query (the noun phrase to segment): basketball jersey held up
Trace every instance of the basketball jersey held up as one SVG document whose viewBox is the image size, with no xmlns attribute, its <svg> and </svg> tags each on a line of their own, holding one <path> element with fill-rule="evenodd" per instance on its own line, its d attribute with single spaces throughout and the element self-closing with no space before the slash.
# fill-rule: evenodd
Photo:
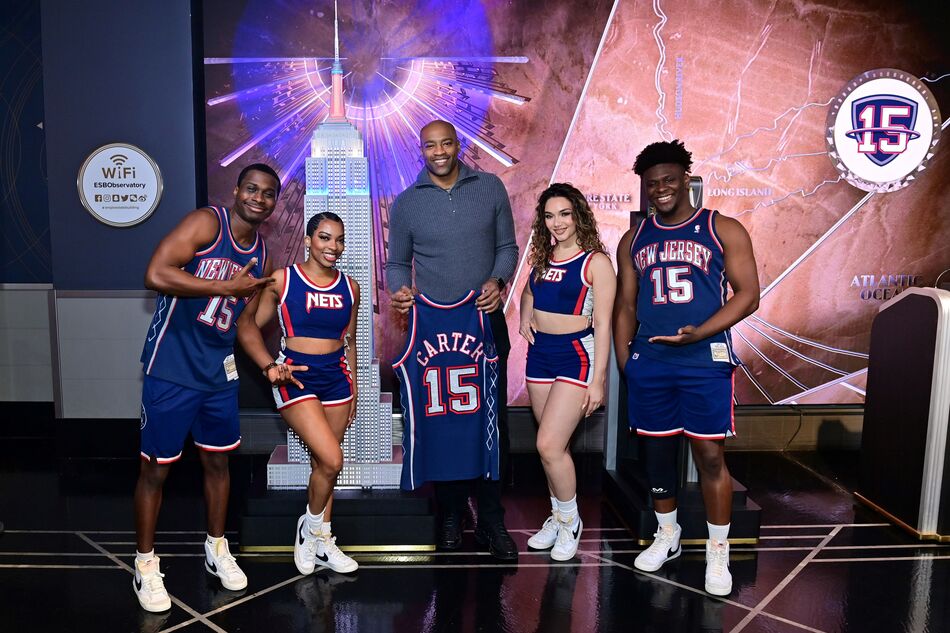
<svg viewBox="0 0 950 633">
<path fill-rule="evenodd" d="M 416 489 L 426 481 L 452 481 L 481 477 L 497 480 L 499 476 L 499 449 L 497 374 L 498 357 L 488 317 L 475 307 L 476 291 L 470 291 L 464 298 L 448 304 L 437 303 L 423 294 L 417 294 L 409 315 L 409 327 L 405 352 L 392 364 L 399 379 L 404 420 L 402 489 Z"/>
<path fill-rule="evenodd" d="M 540 279 L 536 281 L 533 272 L 529 277 L 529 283 L 533 298 L 533 309 L 560 314 L 591 316 L 593 309 L 593 297 L 592 286 L 587 280 L 587 274 L 594 251 L 583 251 L 563 261 L 550 260 Z"/>
<path fill-rule="evenodd" d="M 233 357 L 237 319 L 251 298 L 221 297 L 181 297 L 158 293 L 156 306 L 141 358 L 146 374 L 195 389 L 213 391 L 228 387 L 228 382 L 238 379 Z M 263 278 L 266 259 L 266 248 L 263 239 L 255 232 L 254 243 L 246 250 L 237 244 L 231 231 L 228 208 L 210 207 L 218 217 L 219 231 L 215 241 L 197 252 L 183 270 L 201 279 L 230 280 L 253 258 L 257 257 L 257 264 L 249 270 L 249 276 Z"/>
<path fill-rule="evenodd" d="M 354 297 L 351 280 L 342 272 L 336 270 L 336 277 L 328 286 L 321 286 L 307 277 L 298 264 L 284 269 L 284 284 L 279 301 L 279 319 L 284 337 L 305 337 L 325 339 L 342 339 L 350 324 Z"/>
<path fill-rule="evenodd" d="M 714 227 L 716 211 L 702 208 L 696 211 L 691 218 L 680 224 L 669 226 L 660 224 L 655 214 L 642 222 L 632 242 L 630 254 L 639 277 L 637 304 L 638 329 L 630 351 L 676 364 L 709 367 L 741 364 L 734 351 L 729 330 L 687 345 L 678 346 L 647 342 L 650 337 L 661 335 L 675 335 L 680 327 L 689 325 L 698 326 L 707 320 L 726 303 L 727 287 L 723 249 Z"/>
</svg>

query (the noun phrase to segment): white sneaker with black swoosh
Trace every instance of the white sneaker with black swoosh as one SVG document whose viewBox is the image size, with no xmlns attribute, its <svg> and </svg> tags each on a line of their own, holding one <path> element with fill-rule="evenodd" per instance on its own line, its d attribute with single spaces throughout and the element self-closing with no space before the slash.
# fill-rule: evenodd
<svg viewBox="0 0 950 633">
<path fill-rule="evenodd" d="M 634 562 L 634 567 L 642 571 L 651 572 L 659 570 L 665 562 L 680 556 L 681 552 L 680 539 L 682 532 L 681 527 L 677 524 L 671 529 L 660 526 L 655 534 L 655 539 L 651 545 L 637 556 Z"/>
<path fill-rule="evenodd" d="M 308 575 L 314 572 L 315 564 L 315 560 L 319 536 L 312 533 L 306 525 L 306 515 L 301 515 L 297 523 L 297 527 L 294 540 L 294 562 L 299 572 L 304 575 Z"/>
<path fill-rule="evenodd" d="M 171 602 L 162 580 L 165 575 L 160 572 L 159 557 L 155 556 L 144 562 L 134 561 L 134 569 L 133 588 L 142 608 L 147 611 L 156 613 L 171 610 Z"/>
<path fill-rule="evenodd" d="M 216 545 L 211 545 L 206 539 L 205 544 L 205 565 L 207 572 L 218 577 L 223 587 L 232 591 L 239 591 L 245 589 L 248 583 L 246 576 L 237 563 L 234 557 L 230 552 L 227 538 L 221 538 Z"/>
<path fill-rule="evenodd" d="M 551 515 L 545 520 L 540 530 L 534 534 L 528 539 L 527 544 L 531 549 L 542 550 L 549 549 L 555 544 L 557 537 L 560 523 L 557 511 L 553 510 Z"/>
<path fill-rule="evenodd" d="M 573 525 L 559 521 L 557 537 L 555 542 L 551 550 L 551 559 L 559 561 L 566 561 L 572 559 L 576 554 L 578 547 L 583 525 L 579 515 Z"/>
<path fill-rule="evenodd" d="M 345 554 L 335 545 L 336 537 L 326 534 L 322 534 L 317 537 L 317 545 L 314 560 L 315 564 L 331 569 L 339 573 L 350 573 L 358 570 L 358 563 L 353 559 Z"/>
</svg>

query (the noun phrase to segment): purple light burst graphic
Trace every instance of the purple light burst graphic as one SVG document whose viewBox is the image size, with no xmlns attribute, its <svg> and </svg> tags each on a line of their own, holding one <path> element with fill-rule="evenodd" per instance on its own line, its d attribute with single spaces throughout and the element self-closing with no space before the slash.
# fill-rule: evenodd
<svg viewBox="0 0 950 633">
<path fill-rule="evenodd" d="M 445 119 L 456 125 L 462 145 L 462 160 L 473 167 L 493 170 L 519 162 L 509 153 L 491 121 L 490 110 L 520 106 L 530 100 L 502 81 L 496 68 L 500 64 L 527 64 L 527 56 L 493 56 L 490 27 L 479 3 L 462 4 L 462 13 L 447 20 L 443 10 L 424 2 L 408 7 L 368 8 L 352 2 L 340 6 L 340 52 L 344 75 L 346 118 L 361 131 L 369 164 L 374 236 L 374 304 L 378 306 L 383 280 L 389 209 L 396 195 L 412 183 L 421 167 L 417 130 L 433 119 Z M 213 174 L 262 159 L 276 167 L 284 188 L 278 208 L 265 228 L 275 266 L 285 266 L 301 257 L 301 227 L 305 189 L 303 170 L 313 131 L 329 115 L 331 95 L 332 3 L 326 13 L 312 11 L 307 4 L 290 2 L 275 8 L 249 3 L 235 28 L 232 57 L 205 57 L 206 110 L 210 188 L 213 196 L 227 181 L 218 186 Z M 258 24 L 266 16 L 266 27 Z"/>
</svg>

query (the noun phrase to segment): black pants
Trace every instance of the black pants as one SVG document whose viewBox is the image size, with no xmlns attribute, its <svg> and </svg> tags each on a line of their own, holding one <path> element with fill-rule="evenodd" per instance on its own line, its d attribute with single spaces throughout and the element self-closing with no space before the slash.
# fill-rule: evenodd
<svg viewBox="0 0 950 633">
<path fill-rule="evenodd" d="M 510 445 L 507 409 L 507 361 L 510 350 L 510 340 L 503 310 L 499 309 L 488 314 L 499 358 L 498 365 L 498 397 L 500 481 L 481 479 L 441 482 L 434 482 L 437 501 L 443 513 L 450 512 L 461 513 L 465 509 L 468 498 L 474 485 L 479 523 L 495 523 L 503 521 L 504 511 L 501 500 L 502 483 L 507 477 Z"/>
</svg>

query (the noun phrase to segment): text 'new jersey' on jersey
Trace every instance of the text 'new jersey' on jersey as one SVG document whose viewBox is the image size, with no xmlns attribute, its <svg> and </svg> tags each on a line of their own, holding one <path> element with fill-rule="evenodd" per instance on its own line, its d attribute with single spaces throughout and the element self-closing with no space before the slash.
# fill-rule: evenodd
<svg viewBox="0 0 950 633">
<path fill-rule="evenodd" d="M 661 335 L 675 335 L 680 327 L 701 325 L 725 304 L 727 297 L 727 283 L 722 245 L 715 231 L 714 222 L 718 212 L 704 208 L 696 211 L 690 219 L 680 224 L 668 226 L 658 223 L 656 214 L 643 221 L 638 229 L 631 246 L 631 257 L 639 276 L 639 286 L 636 309 L 639 326 L 631 348 L 632 354 L 641 354 L 675 364 L 694 366 L 740 365 L 740 361 L 734 352 L 729 330 L 691 344 L 679 346 L 647 342 L 650 337 Z"/>
<path fill-rule="evenodd" d="M 587 279 L 590 262 L 594 251 L 581 252 L 565 260 L 549 260 L 547 268 L 543 271 L 540 280 L 535 280 L 534 270 L 529 277 L 529 283 L 533 298 L 533 309 L 559 314 L 591 316 L 593 311 L 593 293 L 591 284 Z"/>
<path fill-rule="evenodd" d="M 279 319 L 284 337 L 304 337 L 324 339 L 342 339 L 350 325 L 354 296 L 351 279 L 338 270 L 335 279 L 326 286 L 321 286 L 309 278 L 299 265 L 294 265 L 284 270 L 284 284 L 279 301 Z"/>
<path fill-rule="evenodd" d="M 227 387 L 229 382 L 238 379 L 233 356 L 237 319 L 251 298 L 222 297 L 180 297 L 158 293 L 156 306 L 141 358 L 146 374 L 195 389 L 213 391 Z M 257 263 L 248 273 L 251 277 L 262 278 L 266 260 L 266 248 L 263 239 L 255 231 L 254 242 L 247 250 L 238 245 L 231 232 L 228 208 L 210 207 L 219 219 L 219 231 L 215 241 L 197 252 L 182 270 L 199 278 L 213 280 L 229 280 L 253 258 L 257 258 Z"/>
<path fill-rule="evenodd" d="M 499 476 L 498 381 L 497 365 L 498 357 L 488 317 L 475 307 L 476 291 L 471 291 L 460 300 L 446 304 L 438 303 L 423 294 L 417 294 L 409 315 L 409 326 L 405 351 L 392 365 L 398 377 L 404 419 L 402 489 L 414 489 L 427 481 L 453 481 L 481 477 L 498 480 Z"/>
</svg>

